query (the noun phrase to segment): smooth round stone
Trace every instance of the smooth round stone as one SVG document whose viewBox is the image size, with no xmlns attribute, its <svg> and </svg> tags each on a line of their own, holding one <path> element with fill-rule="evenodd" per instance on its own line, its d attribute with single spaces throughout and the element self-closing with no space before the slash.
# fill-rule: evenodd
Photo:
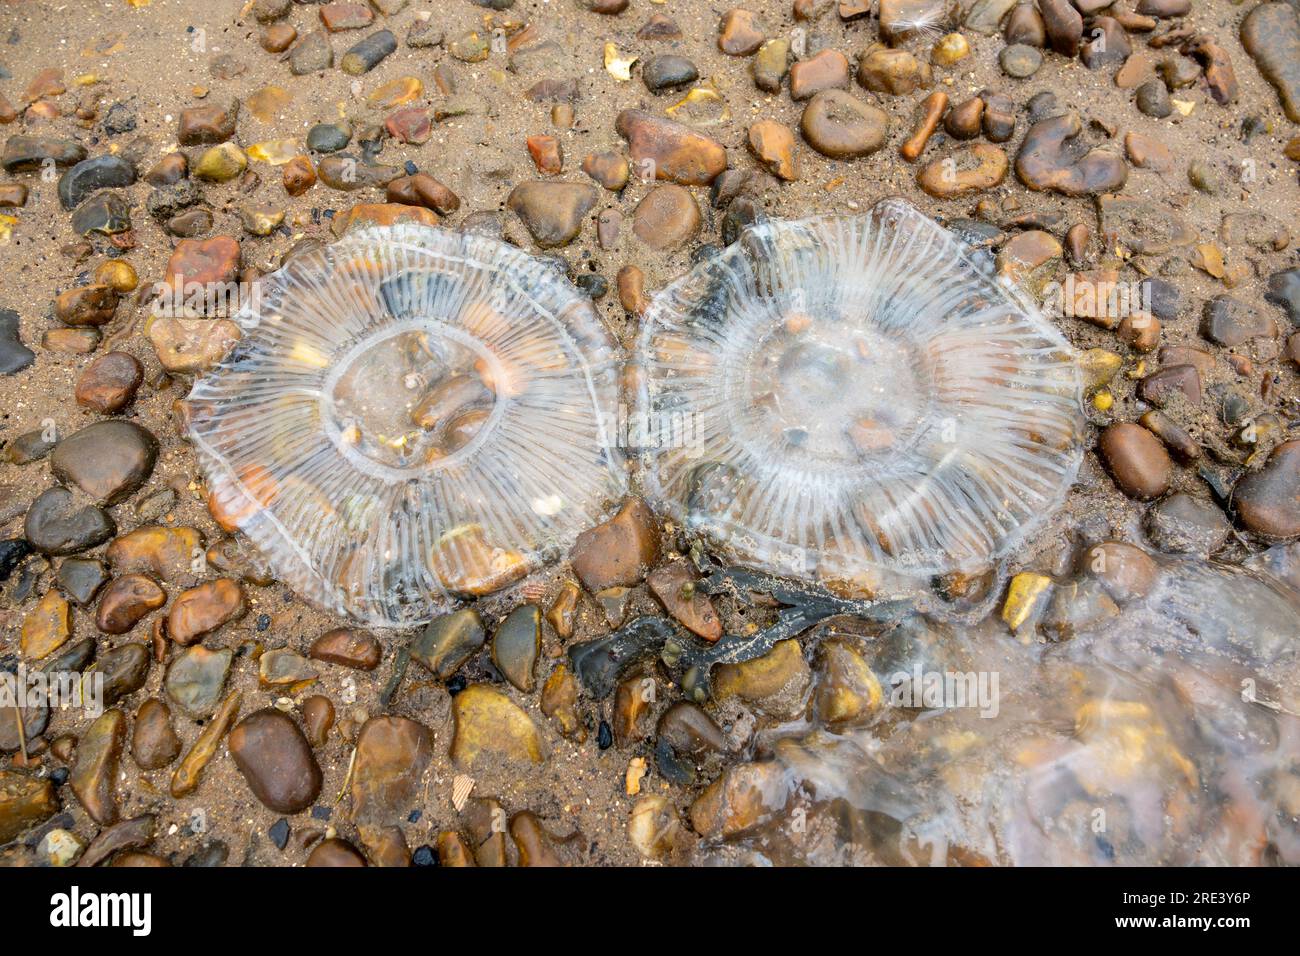
<svg viewBox="0 0 1300 956">
<path fill-rule="evenodd" d="M 411 657 L 442 680 L 448 679 L 482 647 L 486 640 L 486 634 L 480 614 L 472 607 L 434 618 L 412 645 Z"/>
<path fill-rule="evenodd" d="M 1148 116 L 1155 118 L 1166 118 L 1172 113 L 1172 105 L 1168 90 L 1162 81 L 1153 79 L 1139 86 L 1134 98 L 1139 111 Z"/>
<path fill-rule="evenodd" d="M 135 718 L 131 746 L 132 756 L 139 767 L 145 771 L 161 769 L 171 764 L 180 754 L 182 743 L 173 728 L 170 709 L 164 701 L 156 698 L 150 698 L 140 705 Z"/>
<path fill-rule="evenodd" d="M 352 130 L 345 124 L 317 124 L 309 130 L 306 141 L 307 146 L 310 150 L 322 153 L 332 153 L 344 149 L 352 139 Z"/>
<path fill-rule="evenodd" d="M 60 563 L 56 577 L 59 587 L 69 598 L 82 607 L 88 606 L 108 579 L 107 569 L 101 561 L 91 558 L 73 558 L 66 559 Z"/>
<path fill-rule="evenodd" d="M 641 69 L 641 77 L 647 88 L 653 92 L 659 92 L 688 85 L 698 79 L 699 73 L 694 63 L 685 57 L 674 54 L 657 54 L 643 61 Z"/>
<path fill-rule="evenodd" d="M 1275 449 L 1262 469 L 1247 475 L 1238 482 L 1233 497 L 1233 502 L 1240 521 L 1248 530 L 1269 538 L 1286 539 L 1300 536 L 1300 440 L 1291 440 L 1280 445 Z"/>
<path fill-rule="evenodd" d="M 819 92 L 810 100 L 801 117 L 800 130 L 811 147 L 831 159 L 849 159 L 867 155 L 880 149 L 885 142 L 889 124 L 888 114 L 877 107 L 857 99 L 845 91 L 832 89 Z"/>
<path fill-rule="evenodd" d="M 58 183 L 57 192 L 64 210 L 72 210 L 98 190 L 128 187 L 136 181 L 136 168 L 121 155 L 107 154 L 82 161 L 63 174 Z"/>
<path fill-rule="evenodd" d="M 71 216 L 71 228 L 77 235 L 87 235 L 94 232 L 106 235 L 115 235 L 129 230 L 132 226 L 129 202 L 119 193 L 111 191 L 103 191 L 86 200 Z"/>
<path fill-rule="evenodd" d="M 111 634 L 123 634 L 129 632 L 145 615 L 166 603 L 166 592 L 154 581 L 144 574 L 127 574 L 113 580 L 105 590 L 100 600 L 96 615 L 96 625 L 101 631 Z"/>
<path fill-rule="evenodd" d="M 24 536 L 33 547 L 46 554 L 57 555 L 73 554 L 95 546 L 111 538 L 116 532 L 116 527 L 111 517 L 98 507 L 76 500 L 73 493 L 64 488 L 56 487 L 43 492 L 32 504 L 27 513 L 24 524 Z"/>
<path fill-rule="evenodd" d="M 313 849 L 306 862 L 306 867 L 363 867 L 367 865 L 364 857 L 358 850 L 345 840 L 338 838 L 331 838 L 323 841 Z"/>
<path fill-rule="evenodd" d="M 541 647 L 541 616 L 539 608 L 534 605 L 527 604 L 513 610 L 502 622 L 493 635 L 491 651 L 493 662 L 510 683 L 525 693 L 531 693 L 536 685 L 534 670 Z"/>
<path fill-rule="evenodd" d="M 272 708 L 265 708 L 244 718 L 230 733 L 228 747 L 238 769 L 259 801 L 276 812 L 288 814 L 298 813 L 310 806 L 321 791 L 322 775 L 307 740 L 297 725 L 290 717 Z"/>
<path fill-rule="evenodd" d="M 1041 51 L 1031 46 L 1024 44 L 1014 44 L 1004 48 L 999 55 L 999 63 L 1004 73 L 1013 78 L 1022 79 L 1032 76 L 1041 67 L 1043 59 Z"/>
<path fill-rule="evenodd" d="M 102 414 L 116 414 L 131 402 L 143 380 L 143 366 L 134 356 L 124 352 L 114 351 L 103 355 L 86 368 L 78 379 L 74 391 L 74 396 L 78 404 Z"/>
<path fill-rule="evenodd" d="M 1232 529 L 1223 511 L 1212 503 L 1184 493 L 1177 493 L 1164 498 L 1152 507 L 1146 517 L 1146 530 L 1151 541 L 1160 550 L 1167 553 L 1209 555 L 1223 545 Z"/>
<path fill-rule="evenodd" d="M 1132 423 L 1116 423 L 1103 430 L 1099 443 L 1099 450 L 1121 490 L 1130 497 L 1142 500 L 1149 500 L 1160 496 L 1168 489 L 1173 469 L 1172 462 L 1162 443 L 1147 429 Z"/>
<path fill-rule="evenodd" d="M 642 241 L 655 250 L 672 250 L 680 247 L 690 240 L 699 230 L 702 220 L 698 206 L 690 191 L 684 187 L 673 184 L 665 184 L 652 189 L 636 207 L 633 224 L 633 231 Z"/>
<path fill-rule="evenodd" d="M 97 669 L 104 674 L 104 694 L 105 704 L 111 704 L 141 688 L 147 680 L 151 664 L 151 656 L 147 647 L 141 643 L 134 642 L 117 646 L 106 651 L 99 658 Z"/>
<path fill-rule="evenodd" d="M 158 452 L 158 441 L 149 431 L 134 422 L 118 421 L 102 421 L 89 425 L 58 443 L 50 457 L 51 470 L 58 480 L 77 486 L 98 502 L 112 504 L 128 496 L 143 484 L 152 472 Z"/>
<path fill-rule="evenodd" d="M 199 644 L 186 649 L 171 662 L 164 680 L 164 688 L 169 699 L 184 713 L 197 720 L 204 720 L 212 716 L 221 702 L 223 692 L 233 659 L 233 652 L 229 647 L 211 651 Z"/>
</svg>

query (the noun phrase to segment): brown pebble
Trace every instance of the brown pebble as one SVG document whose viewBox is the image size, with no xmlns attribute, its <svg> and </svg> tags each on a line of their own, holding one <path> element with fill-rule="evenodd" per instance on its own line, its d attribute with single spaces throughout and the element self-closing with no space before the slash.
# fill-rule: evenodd
<svg viewBox="0 0 1300 956">
<path fill-rule="evenodd" d="M 1300 535 L 1300 440 L 1291 440 L 1277 446 L 1261 470 L 1246 475 L 1237 483 L 1233 496 L 1233 504 L 1242 526 L 1248 530 L 1272 539 L 1289 539 Z"/>
<path fill-rule="evenodd" d="M 763 166 L 774 175 L 783 180 L 792 181 L 799 178 L 794 153 L 794 136 L 786 126 L 771 120 L 761 120 L 750 126 L 748 133 L 748 142 L 750 150 Z"/>
<path fill-rule="evenodd" d="M 116 414 L 131 402 L 143 380 L 143 366 L 134 356 L 124 352 L 114 351 L 101 356 L 89 365 L 78 378 L 74 391 L 74 397 L 78 404 L 101 414 Z"/>
<path fill-rule="evenodd" d="M 920 157 L 948 107 L 949 99 L 947 94 L 942 91 L 934 91 L 926 97 L 922 104 L 922 113 L 912 134 L 900 148 L 900 155 L 908 162 L 914 162 Z"/>
<path fill-rule="evenodd" d="M 364 632 L 348 628 L 336 628 L 325 633 L 314 641 L 309 650 L 309 656 L 314 659 L 355 669 L 370 671 L 378 666 L 382 658 L 382 645 L 375 637 Z"/>
<path fill-rule="evenodd" d="M 649 308 L 649 300 L 646 295 L 644 286 L 645 278 L 641 269 L 634 265 L 626 265 L 619 270 L 616 278 L 620 304 L 626 311 L 635 315 L 642 315 Z"/>
<path fill-rule="evenodd" d="M 665 184 L 653 188 L 638 204 L 634 213 L 633 232 L 643 243 L 656 250 L 670 250 L 678 248 L 690 240 L 699 230 L 702 220 L 698 206 L 690 191 L 680 185 Z"/>
<path fill-rule="evenodd" d="M 160 769 L 170 765 L 180 754 L 182 744 L 172 725 L 170 708 L 162 699 L 150 698 L 141 704 L 135 716 L 131 748 L 134 760 L 141 769 L 148 771 Z"/>
<path fill-rule="evenodd" d="M 152 578 L 142 574 L 127 574 L 114 579 L 103 591 L 96 614 L 96 624 L 100 631 L 111 634 L 124 634 L 131 630 L 145 615 L 166 603 L 167 594 Z"/>
<path fill-rule="evenodd" d="M 364 856 L 350 843 L 340 838 L 330 838 L 317 845 L 309 855 L 305 865 L 309 867 L 363 867 L 367 866 Z"/>
<path fill-rule="evenodd" d="M 297 156 L 284 165 L 282 172 L 282 183 L 287 194 L 291 196 L 297 196 L 301 195 L 311 188 L 317 181 L 317 174 L 309 156 Z"/>
<path fill-rule="evenodd" d="M 826 49 L 793 64 L 789 72 L 791 98 L 796 101 L 805 101 L 824 89 L 848 89 L 851 77 L 849 59 L 838 50 Z"/>
<path fill-rule="evenodd" d="M 734 8 L 724 13 L 719 23 L 717 43 L 719 49 L 724 53 L 735 56 L 747 56 L 758 50 L 765 38 L 765 27 L 753 12 L 740 8 Z"/>
<path fill-rule="evenodd" d="M 321 789 L 322 777 L 308 742 L 295 722 L 287 715 L 273 708 L 265 708 L 249 715 L 239 722 L 231 732 L 228 745 L 231 756 L 253 793 L 262 804 L 279 813 L 291 814 L 301 812 L 314 802 Z"/>
<path fill-rule="evenodd" d="M 1148 430 L 1134 423 L 1117 423 L 1105 428 L 1099 440 L 1098 449 L 1120 488 L 1127 496 L 1141 500 L 1153 500 L 1168 491 L 1172 475 L 1173 464 L 1160 441 Z"/>
<path fill-rule="evenodd" d="M 329 732 L 335 723 L 335 708 L 329 699 L 321 695 L 314 695 L 303 701 L 302 712 L 307 737 L 312 746 L 320 748 L 326 744 Z"/>
</svg>

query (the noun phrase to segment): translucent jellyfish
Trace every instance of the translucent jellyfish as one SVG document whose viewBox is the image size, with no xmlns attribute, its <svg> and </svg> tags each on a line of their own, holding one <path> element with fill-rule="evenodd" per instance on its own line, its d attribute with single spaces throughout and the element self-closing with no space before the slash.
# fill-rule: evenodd
<svg viewBox="0 0 1300 956">
<path fill-rule="evenodd" d="M 888 700 L 867 722 L 846 727 L 824 722 L 815 703 L 810 712 L 815 725 L 761 741 L 754 759 L 776 762 L 784 773 L 761 826 L 712 848 L 719 860 L 833 863 L 1076 865 L 1300 865 L 1300 592 L 1264 571 L 1193 560 L 1160 559 L 1152 589 L 1136 597 L 1097 595 L 1087 576 L 1057 584 L 1057 592 L 1104 610 L 1068 640 L 1023 646 L 995 619 L 969 629 L 911 617 L 890 628 L 871 628 L 853 638 Z M 898 690 L 922 686 L 928 690 L 899 697 Z M 790 830 L 791 819 L 805 821 L 802 833 Z"/>
<path fill-rule="evenodd" d="M 245 337 L 221 365 L 196 383 L 188 400 L 189 427 L 220 523 L 251 538 L 278 578 L 315 604 L 377 627 L 421 623 L 460 597 L 489 593 L 518 579 L 569 547 L 578 533 L 605 517 L 604 508 L 623 491 L 623 466 L 612 438 L 617 399 L 617 348 L 590 305 L 553 267 L 496 240 L 425 227 L 409 226 L 358 232 L 327 248 L 300 256 L 262 282 L 259 295 L 238 316 Z"/>
<path fill-rule="evenodd" d="M 764 223 L 746 230 L 738 241 L 655 296 L 638 347 L 636 437 L 644 457 L 646 494 L 666 513 L 714 538 L 737 561 L 777 572 L 834 581 L 880 572 L 937 573 L 986 567 L 1022 542 L 1061 505 L 1080 462 L 1081 386 L 1070 348 L 1027 298 L 974 263 L 964 245 L 902 200 L 883 200 L 865 216 Z"/>
</svg>

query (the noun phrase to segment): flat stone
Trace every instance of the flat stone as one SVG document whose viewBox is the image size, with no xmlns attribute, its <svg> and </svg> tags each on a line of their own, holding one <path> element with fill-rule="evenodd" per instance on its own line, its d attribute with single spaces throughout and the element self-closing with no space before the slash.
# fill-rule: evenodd
<svg viewBox="0 0 1300 956">
<path fill-rule="evenodd" d="M 1225 543 L 1231 530 L 1227 517 L 1216 505 L 1184 493 L 1177 493 L 1162 499 L 1148 511 L 1145 521 L 1147 533 L 1153 544 L 1163 552 L 1178 554 L 1195 554 L 1205 557 L 1213 553 Z"/>
<path fill-rule="evenodd" d="M 413 809 L 422 804 L 421 781 L 432 758 L 432 735 L 425 725 L 403 717 L 385 715 L 371 718 L 362 727 L 357 738 L 351 786 L 351 818 L 359 824 L 392 825 L 405 821 Z M 463 696 L 463 692 L 454 699 L 453 704 Z"/>
<path fill-rule="evenodd" d="M 801 133 L 810 146 L 818 152 L 832 159 L 850 159 L 868 155 L 880 149 L 885 143 L 889 125 L 889 115 L 879 108 L 857 99 L 843 90 L 831 89 L 815 94 L 804 109 L 800 122 Z"/>
<path fill-rule="evenodd" d="M 56 578 L 59 587 L 73 602 L 82 607 L 88 607 L 108 579 L 107 570 L 102 562 L 93 558 L 73 558 L 64 559 L 59 566 Z"/>
<path fill-rule="evenodd" d="M 308 742 L 296 723 L 287 715 L 273 708 L 265 708 L 249 715 L 239 722 L 230 733 L 228 747 L 238 769 L 256 798 L 265 806 L 278 813 L 296 814 L 310 806 L 320 794 L 322 775 Z"/>
<path fill-rule="evenodd" d="M 202 552 L 204 544 L 203 536 L 196 528 L 184 526 L 145 525 L 115 539 L 107 548 L 105 557 L 116 574 L 139 572 L 148 574 L 162 581 L 189 587 L 198 583 L 207 572 L 203 562 L 196 563 L 195 555 Z"/>
<path fill-rule="evenodd" d="M 327 70 L 333 66 L 334 58 L 333 48 L 326 33 L 322 31 L 312 31 L 302 38 L 290 52 L 290 68 L 293 75 L 302 75 Z"/>
<path fill-rule="evenodd" d="M 683 185 L 707 185 L 727 167 L 726 149 L 719 142 L 680 123 L 642 110 L 630 109 L 619 113 L 615 124 L 617 132 L 628 142 L 635 174 L 640 178 L 667 180 Z"/>
<path fill-rule="evenodd" d="M 79 376 L 74 389 L 74 397 L 78 404 L 100 414 L 109 415 L 122 411 L 133 399 L 143 379 L 144 370 L 138 359 L 126 352 L 112 351 L 93 361 Z"/>
<path fill-rule="evenodd" d="M 792 181 L 799 178 L 794 151 L 794 137 L 788 127 L 771 120 L 761 120 L 750 126 L 748 133 L 749 148 L 755 157 L 770 173 L 785 181 Z"/>
<path fill-rule="evenodd" d="M 497 767 L 503 762 L 509 764 L 537 764 L 543 761 L 541 738 L 535 725 L 527 713 L 502 693 L 482 684 L 475 684 L 464 689 L 452 699 L 452 707 L 455 727 L 451 750 L 451 758 L 459 767 L 472 768 L 481 761 Z"/>
<path fill-rule="evenodd" d="M 1300 16 L 1295 7 L 1286 3 L 1273 2 L 1257 5 L 1242 21 L 1240 34 L 1243 47 L 1254 60 L 1261 73 L 1277 90 L 1283 110 L 1292 122 L 1300 124 Z"/>
<path fill-rule="evenodd" d="M 30 776 L 9 770 L 0 770 L 0 844 L 5 844 L 53 816 L 60 809 L 54 786 L 51 780 Z"/>
<path fill-rule="evenodd" d="M 684 245 L 698 233 L 702 222 L 701 214 L 693 196 L 685 187 L 672 184 L 665 184 L 653 188 L 637 205 L 634 216 L 633 231 L 642 242 L 654 249 L 664 251 L 674 250 Z"/>
<path fill-rule="evenodd" d="M 1089 149 L 1081 139 L 1082 125 L 1077 113 L 1071 111 L 1062 115 L 1041 120 L 1029 128 L 1016 159 L 1015 167 L 1017 175 L 1025 185 L 1034 190 L 1050 190 L 1069 196 L 1095 195 L 1114 192 L 1123 186 L 1127 178 L 1127 167 L 1119 155 L 1101 148 Z"/>
<path fill-rule="evenodd" d="M 243 588 L 239 581 L 221 578 L 186 590 L 176 597 L 167 615 L 167 635 L 177 644 L 186 646 L 219 628 L 227 622 L 241 618 L 247 611 Z"/>
<path fill-rule="evenodd" d="M 947 199 L 978 193 L 998 186 L 1004 181 L 1009 167 L 1009 160 L 1001 148 L 990 144 L 973 143 L 956 147 L 951 153 L 930 163 L 918 172 L 917 181 L 923 190 L 936 198 Z"/>
<path fill-rule="evenodd" d="M 1290 440 L 1276 447 L 1262 469 L 1245 475 L 1237 484 L 1233 494 L 1233 503 L 1239 522 L 1248 530 L 1271 539 L 1288 539 L 1300 536 L 1300 440 Z"/>
<path fill-rule="evenodd" d="M 51 472 L 62 482 L 75 485 L 100 504 L 113 504 L 130 495 L 150 477 L 157 457 L 158 443 L 153 434 L 134 422 L 112 420 L 93 423 L 59 442 L 50 456 Z"/>
<path fill-rule="evenodd" d="M 57 188 L 57 193 L 64 210 L 73 210 L 87 198 L 100 189 L 122 188 L 132 185 L 136 180 L 136 171 L 134 165 L 120 155 L 107 154 L 79 162 L 60 177 Z"/>
<path fill-rule="evenodd" d="M 442 680 L 447 680 L 483 646 L 486 640 L 486 633 L 481 619 L 477 611 L 471 607 L 437 617 L 430 623 L 411 646 L 411 657 Z"/>
<path fill-rule="evenodd" d="M 640 582 L 659 558 L 659 543 L 657 523 L 648 505 L 641 498 L 629 498 L 613 518 L 579 535 L 571 554 L 571 563 L 582 585 L 592 594 L 613 587 L 629 587 Z"/>
<path fill-rule="evenodd" d="M 199 644 L 186 649 L 176 656 L 169 665 L 163 685 L 168 698 L 185 714 L 196 720 L 206 720 L 213 715 L 223 699 L 223 693 L 233 659 L 233 652 L 229 647 L 211 651 Z"/>
<path fill-rule="evenodd" d="M 20 337 L 20 315 L 12 309 L 0 309 L 0 375 L 12 375 L 31 365 L 35 358 L 35 353 L 23 344 Z"/>
<path fill-rule="evenodd" d="M 233 100 L 225 105 L 209 105 L 193 107 L 182 110 L 179 116 L 177 130 L 177 141 L 184 146 L 208 145 L 222 143 L 234 136 L 238 119 L 239 107 L 238 101 Z"/>
<path fill-rule="evenodd" d="M 24 618 L 20 630 L 20 648 L 23 656 L 29 660 L 39 660 L 45 658 L 63 645 L 71 635 L 71 617 L 68 602 L 54 589 L 50 589 Z"/>
<path fill-rule="evenodd" d="M 382 645 L 373 635 L 350 628 L 336 628 L 327 632 L 313 642 L 309 650 L 309 656 L 316 660 L 364 671 L 373 671 L 382 660 Z"/>
<path fill-rule="evenodd" d="M 511 191 L 506 203 L 520 218 L 539 247 L 552 248 L 566 245 L 578 235 L 585 217 L 595 205 L 598 195 L 594 187 L 577 183 L 545 181 L 521 183 Z"/>
<path fill-rule="evenodd" d="M 825 49 L 792 65 L 789 72 L 791 100 L 805 101 L 823 90 L 848 88 L 851 80 L 850 64 L 847 56 L 835 49 Z"/>
<path fill-rule="evenodd" d="M 109 709 L 96 719 L 81 736 L 76 751 L 76 757 L 69 779 L 69 786 L 92 820 L 101 826 L 107 826 L 117 822 L 119 815 L 114 786 L 126 733 L 126 718 L 121 710 Z"/>
<path fill-rule="evenodd" d="M 711 642 L 716 642 L 722 635 L 722 625 L 710 596 L 696 587 L 696 579 L 686 561 L 675 561 L 661 566 L 648 575 L 647 582 L 650 589 L 674 618 L 700 637 Z"/>
<path fill-rule="evenodd" d="M 195 373 L 209 370 L 217 365 L 241 339 L 242 332 L 238 324 L 230 319 L 177 318 L 170 316 L 156 317 L 148 324 L 147 335 L 161 366 L 169 372 L 182 373 Z"/>
<path fill-rule="evenodd" d="M 59 138 L 19 134 L 8 137 L 0 160 L 0 164 L 6 173 L 40 170 L 47 162 L 52 162 L 57 167 L 64 168 L 71 167 L 86 159 L 86 149 L 75 141 Z"/>
<path fill-rule="evenodd" d="M 653 92 L 661 92 L 689 85 L 699 77 L 698 70 L 693 62 L 687 58 L 676 54 L 654 54 L 641 63 L 641 78 L 647 89 Z"/>
<path fill-rule="evenodd" d="M 1294 267 L 1269 275 L 1268 286 L 1265 296 L 1266 300 L 1283 308 L 1292 324 L 1300 327 L 1300 267 Z"/>
<path fill-rule="evenodd" d="M 24 536 L 37 550 L 50 555 L 74 554 L 108 540 L 117 531 L 114 522 L 108 514 L 96 506 L 77 501 L 73 494 L 64 488 L 50 488 L 37 497 L 28 510 L 24 524 Z"/>
</svg>

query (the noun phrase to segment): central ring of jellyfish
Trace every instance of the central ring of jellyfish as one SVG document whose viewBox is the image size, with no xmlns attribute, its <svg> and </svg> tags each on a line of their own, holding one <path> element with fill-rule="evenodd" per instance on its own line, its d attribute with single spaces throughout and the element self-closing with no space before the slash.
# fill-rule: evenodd
<svg viewBox="0 0 1300 956">
<path fill-rule="evenodd" d="M 782 573 L 836 580 L 882 570 L 928 574 L 983 568 L 1016 546 L 1061 505 L 1080 462 L 1081 385 L 1070 347 L 1024 296 L 973 262 L 963 244 L 905 202 L 885 199 L 864 216 L 763 223 L 657 295 L 646 316 L 637 355 L 638 426 L 647 495 L 674 518 L 713 537 L 742 562 Z"/>
<path fill-rule="evenodd" d="M 588 299 L 581 297 L 553 267 L 496 240 L 417 225 L 356 232 L 331 246 L 296 257 L 261 283 L 258 296 L 237 316 L 245 336 L 219 367 L 196 383 L 188 399 L 189 430 L 210 487 L 214 514 L 225 527 L 250 537 L 278 578 L 312 602 L 376 627 L 420 624 L 461 597 L 485 594 L 511 583 L 571 546 L 578 533 L 603 519 L 605 506 L 624 492 L 624 469 L 613 439 L 617 405 L 617 351 Z"/>
</svg>

